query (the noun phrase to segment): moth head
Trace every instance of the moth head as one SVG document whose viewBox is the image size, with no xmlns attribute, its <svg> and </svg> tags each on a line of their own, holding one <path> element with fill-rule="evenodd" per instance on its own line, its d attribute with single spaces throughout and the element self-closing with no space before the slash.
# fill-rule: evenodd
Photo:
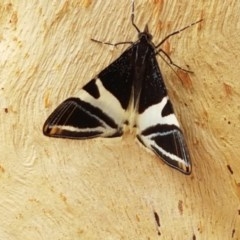
<svg viewBox="0 0 240 240">
<path fill-rule="evenodd" d="M 146 38 L 147 41 L 151 41 L 152 40 L 152 36 L 149 32 L 149 29 L 147 23 L 144 29 L 144 31 L 139 33 L 139 39 L 143 37 Z"/>
</svg>

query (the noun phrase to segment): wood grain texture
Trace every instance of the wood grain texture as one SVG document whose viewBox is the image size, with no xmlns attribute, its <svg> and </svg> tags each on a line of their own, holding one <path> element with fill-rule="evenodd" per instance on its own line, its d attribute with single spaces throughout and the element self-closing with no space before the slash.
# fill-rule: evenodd
<svg viewBox="0 0 240 240">
<path fill-rule="evenodd" d="M 185 26 L 203 17 L 204 22 L 168 40 L 164 47 L 168 51 L 175 63 L 183 67 L 189 65 L 194 74 L 179 73 L 181 80 L 160 58 L 159 61 L 171 99 L 184 130 L 191 154 L 193 165 L 193 174 L 188 177 L 166 166 L 156 157 L 145 151 L 134 140 L 134 136 L 127 134 L 121 139 L 97 139 L 81 141 L 48 138 L 42 135 L 42 126 L 46 118 L 56 106 L 66 98 L 75 94 L 79 89 L 102 69 L 119 56 L 126 46 L 112 47 L 91 42 L 90 38 L 114 42 L 138 39 L 136 32 L 130 23 L 130 1 L 97 1 L 85 0 L 33 1 L 1 0 L 0 7 L 0 126 L 1 131 L 0 146 L 0 239 L 45 239 L 178 239 L 240 239 L 240 161 L 238 155 L 240 143 L 240 90 L 239 71 L 240 53 L 239 23 L 240 1 L 194 1 L 190 5 L 188 0 L 166 1 L 162 0 L 136 1 L 136 23 L 142 30 L 147 22 L 156 43 L 169 33 Z"/>
</svg>

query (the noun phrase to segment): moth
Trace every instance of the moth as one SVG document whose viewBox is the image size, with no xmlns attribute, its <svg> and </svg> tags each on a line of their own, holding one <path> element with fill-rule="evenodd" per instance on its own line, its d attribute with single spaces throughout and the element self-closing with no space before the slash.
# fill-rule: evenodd
<svg viewBox="0 0 240 240">
<path fill-rule="evenodd" d="M 134 22 L 134 2 L 132 2 L 132 14 L 131 16 L 132 24 L 138 32 L 138 40 L 135 42 L 122 42 L 117 44 L 122 44 L 126 43 L 131 44 L 119 57 L 103 70 L 94 78 L 85 85 L 75 97 L 70 97 L 60 104 L 47 119 L 43 127 L 43 134 L 50 137 L 55 137 L 75 139 L 86 139 L 98 137 L 108 138 L 119 137 L 123 135 L 126 124 L 136 129 L 136 136 L 138 140 L 142 145 L 151 150 L 168 165 L 180 171 L 185 174 L 191 174 L 191 164 L 189 152 L 183 134 L 169 98 L 157 60 L 156 55 L 162 52 L 166 55 L 164 51 L 158 47 L 170 37 L 182 31 L 188 27 L 186 27 L 165 37 L 163 41 L 156 45 L 152 41 L 152 36 L 149 32 L 147 24 L 143 32 L 140 31 Z"/>
</svg>

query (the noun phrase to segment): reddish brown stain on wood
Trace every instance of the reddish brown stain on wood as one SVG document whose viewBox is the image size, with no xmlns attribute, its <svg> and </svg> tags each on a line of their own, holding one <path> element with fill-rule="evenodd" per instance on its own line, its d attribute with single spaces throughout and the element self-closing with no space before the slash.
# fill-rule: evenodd
<svg viewBox="0 0 240 240">
<path fill-rule="evenodd" d="M 224 83 L 223 84 L 224 90 L 226 97 L 228 97 L 232 95 L 233 93 L 232 86 L 228 85 L 230 84 Z"/>
<path fill-rule="evenodd" d="M 181 215 L 183 214 L 183 202 L 184 201 L 180 200 L 178 202 L 178 209 Z"/>
<path fill-rule="evenodd" d="M 5 171 L 4 167 L 0 165 L 0 172 L 4 173 Z"/>
<path fill-rule="evenodd" d="M 191 73 L 186 72 L 180 69 L 177 70 L 177 74 L 179 77 L 179 79 L 184 87 L 187 89 L 192 89 L 192 81 L 190 75 Z"/>
<path fill-rule="evenodd" d="M 16 11 L 14 11 L 10 19 L 10 22 L 15 28 L 18 22 L 18 16 Z"/>
</svg>

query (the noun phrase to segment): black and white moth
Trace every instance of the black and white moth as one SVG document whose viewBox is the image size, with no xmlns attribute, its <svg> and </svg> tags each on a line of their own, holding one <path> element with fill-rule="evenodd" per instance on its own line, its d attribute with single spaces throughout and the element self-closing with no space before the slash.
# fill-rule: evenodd
<svg viewBox="0 0 240 240">
<path fill-rule="evenodd" d="M 77 139 L 87 139 L 97 137 L 103 137 L 108 138 L 121 136 L 124 131 L 124 125 L 128 125 L 136 128 L 136 135 L 139 142 L 152 151 L 167 164 L 185 174 L 191 174 L 191 164 L 190 157 L 185 140 L 167 93 L 163 78 L 157 62 L 156 55 L 162 52 L 166 55 L 164 51 L 159 48 L 162 43 L 171 36 L 187 28 L 186 27 L 176 32 L 170 34 L 156 46 L 152 41 L 152 35 L 149 33 L 147 25 L 142 33 L 134 23 L 134 3 L 132 3 L 132 23 L 138 32 L 138 40 L 135 42 L 125 42 L 132 45 L 126 50 L 113 62 L 103 70 L 93 79 L 82 88 L 76 97 L 68 98 L 57 107 L 44 123 L 43 130 L 44 135 L 51 137 L 55 137 Z"/>
</svg>

